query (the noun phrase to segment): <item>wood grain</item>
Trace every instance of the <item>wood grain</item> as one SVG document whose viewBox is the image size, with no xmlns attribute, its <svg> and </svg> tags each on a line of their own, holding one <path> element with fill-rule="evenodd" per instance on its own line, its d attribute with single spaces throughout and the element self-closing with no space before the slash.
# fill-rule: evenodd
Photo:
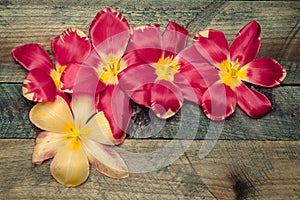
<svg viewBox="0 0 300 200">
<path fill-rule="evenodd" d="M 2 140 L 0 142 L 0 196 L 10 199 L 22 199 L 45 198 L 52 199 L 59 198 L 121 199 L 209 199 L 300 199 L 300 167 L 300 148 L 299 141 L 270 141 L 266 142 L 260 141 L 219 141 L 209 154 L 203 158 L 199 158 L 198 151 L 205 141 L 195 141 L 191 142 L 183 141 L 151 140 L 126 140 L 120 149 L 136 153 L 151 153 L 155 151 L 159 152 L 168 148 L 172 152 L 183 150 L 183 155 L 170 164 L 156 171 L 151 171 L 147 173 L 134 173 L 130 167 L 141 164 L 136 160 L 132 159 L 125 154 L 121 154 L 129 164 L 131 172 L 129 178 L 122 180 L 113 180 L 103 176 L 92 169 L 89 179 L 82 186 L 75 188 L 66 188 L 56 182 L 51 176 L 49 170 L 49 161 L 39 166 L 32 165 L 30 159 L 34 144 L 33 140 Z M 156 158 L 155 162 L 165 162 Z M 149 165 L 154 164 L 149 159 Z M 175 144 L 168 146 L 171 142 Z"/>
<path fill-rule="evenodd" d="M 220 2 L 182 1 L 142 1 L 138 3 L 135 1 L 91 1 L 87 2 L 74 0 L 68 2 L 68 4 L 61 0 L 43 1 L 8 1 L 1 1 L 0 9 L 1 13 L 0 18 L 0 63 L 12 63 L 13 61 L 10 55 L 10 51 L 18 45 L 29 43 L 39 43 L 43 46 L 50 52 L 50 40 L 65 30 L 70 27 L 76 27 L 88 33 L 88 28 L 92 20 L 98 11 L 108 6 L 116 9 L 122 13 L 132 27 L 145 24 L 154 23 L 159 23 L 164 26 L 170 21 L 175 21 L 188 29 L 192 38 L 199 31 L 209 28 L 222 30 L 226 35 L 230 42 L 240 29 L 251 20 L 256 20 L 261 24 L 263 31 L 262 37 L 263 45 L 259 56 L 265 56 L 272 57 L 280 61 L 299 61 L 299 54 L 297 53 L 300 46 L 299 22 L 300 16 L 299 11 L 300 7 L 300 3 L 296 1 L 258 2 Z"/>
<path fill-rule="evenodd" d="M 300 58 L 299 54 L 300 44 L 300 1 L 215 1 L 181 0 L 163 1 L 159 0 L 147 1 L 75 0 L 0 0 L 0 7 L 0 199 L 210 199 L 300 199 Z M 10 51 L 16 46 L 29 43 L 40 43 L 53 58 L 49 42 L 66 29 L 72 27 L 78 28 L 87 34 L 89 26 L 97 12 L 106 7 L 111 7 L 120 11 L 132 27 L 158 22 L 163 27 L 170 21 L 175 21 L 189 30 L 189 45 L 193 36 L 199 31 L 210 28 L 222 30 L 230 43 L 241 28 L 251 20 L 256 20 L 262 25 L 262 46 L 258 57 L 272 57 L 284 66 L 288 74 L 282 85 L 273 89 L 255 87 L 272 101 L 273 109 L 269 114 L 258 120 L 250 119 L 238 108 L 234 115 L 224 122 L 213 122 L 208 120 L 196 105 L 186 102 L 180 112 L 172 118 L 165 120 L 156 119 L 151 112 L 133 103 L 134 110 L 126 141 L 118 149 L 127 161 L 131 172 L 129 179 L 113 180 L 103 176 L 92 169 L 88 181 L 78 188 L 66 188 L 57 183 L 51 176 L 49 170 L 50 160 L 39 166 L 31 165 L 31 155 L 34 144 L 33 139 L 40 130 L 33 126 L 28 119 L 28 112 L 34 104 L 21 96 L 21 84 L 26 74 L 25 70 L 12 59 Z M 144 161 L 144 155 L 149 155 L 148 161 Z M 164 167 L 153 170 L 162 163 Z M 135 173 L 139 170 L 145 173 Z"/>
<path fill-rule="evenodd" d="M 134 138 L 163 138 L 200 139 L 209 138 L 213 139 L 220 133 L 220 139 L 246 139 L 269 140 L 300 140 L 300 125 L 299 121 L 300 117 L 300 86 L 286 87 L 278 87 L 274 89 L 266 89 L 258 88 L 258 90 L 264 93 L 271 101 L 273 105 L 273 110 L 263 118 L 255 120 L 250 118 L 239 109 L 237 109 L 233 116 L 224 122 L 214 122 L 207 119 L 197 105 L 186 102 L 180 112 L 170 119 L 165 120 L 159 119 L 153 116 L 152 112 L 133 103 L 134 109 L 131 122 L 128 131 L 129 137 Z M 0 118 L 0 127 L 1 131 L 0 138 L 33 138 L 40 131 L 32 125 L 27 117 L 30 109 L 34 104 L 22 97 L 21 88 L 21 84 L 0 84 L 0 109 L 1 113 Z"/>
</svg>

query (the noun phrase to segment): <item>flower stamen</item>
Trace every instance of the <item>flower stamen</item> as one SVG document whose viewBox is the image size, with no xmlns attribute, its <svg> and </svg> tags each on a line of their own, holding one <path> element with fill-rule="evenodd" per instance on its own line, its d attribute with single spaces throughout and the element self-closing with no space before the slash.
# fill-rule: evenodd
<svg viewBox="0 0 300 200">
<path fill-rule="evenodd" d="M 54 69 L 51 70 L 50 75 L 53 80 L 55 84 L 57 89 L 60 89 L 61 87 L 61 81 L 60 81 L 62 74 L 66 68 L 67 66 L 65 65 L 61 66 L 57 65 L 56 68 L 56 70 Z"/>
<path fill-rule="evenodd" d="M 155 71 L 156 75 L 158 76 L 157 79 L 161 80 L 165 80 L 171 82 L 175 81 L 174 80 L 174 75 L 178 73 L 180 70 L 179 63 L 174 60 L 174 56 L 169 56 L 165 58 L 163 53 L 161 57 L 157 62 L 152 65 L 156 70 Z"/>
<path fill-rule="evenodd" d="M 240 78 L 242 78 L 241 74 L 239 72 L 242 67 L 239 63 L 237 58 L 234 63 L 230 62 L 229 60 L 225 60 L 218 66 L 220 70 L 219 73 L 220 78 L 222 83 L 223 83 L 226 85 L 227 85 L 233 89 L 234 89 L 235 86 L 239 86 L 240 84 Z"/>
<path fill-rule="evenodd" d="M 98 71 L 97 71 L 99 79 L 101 79 L 104 83 L 109 84 L 118 84 L 118 79 L 117 75 L 124 69 L 125 69 L 127 65 L 125 61 L 124 61 L 120 58 L 112 54 L 110 54 L 106 57 L 104 57 L 102 58 L 102 62 L 98 67 Z"/>
</svg>

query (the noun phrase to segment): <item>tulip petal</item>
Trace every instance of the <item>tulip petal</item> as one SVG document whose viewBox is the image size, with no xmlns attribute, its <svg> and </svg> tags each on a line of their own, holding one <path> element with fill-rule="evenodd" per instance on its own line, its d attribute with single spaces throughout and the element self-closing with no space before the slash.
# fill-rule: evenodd
<svg viewBox="0 0 300 200">
<path fill-rule="evenodd" d="M 23 83 L 22 89 L 23 93 L 23 96 L 32 101 L 39 102 L 45 102 L 54 101 L 57 94 L 57 89 L 55 84 L 53 80 L 49 74 L 42 70 L 38 68 L 31 70 L 27 75 Z"/>
<path fill-rule="evenodd" d="M 163 34 L 162 35 L 163 44 L 164 50 L 169 51 L 175 54 L 179 53 L 179 52 L 185 48 L 187 42 L 188 36 L 188 31 L 184 28 L 182 27 L 178 24 L 174 22 L 169 22 Z"/>
<path fill-rule="evenodd" d="M 59 36 L 54 39 L 53 39 L 51 43 L 53 52 L 55 56 L 55 60 L 57 64 L 61 65 L 61 66 L 73 63 L 82 63 L 88 55 L 91 49 L 91 45 L 90 42 L 87 37 L 84 33 L 77 29 L 68 29 L 65 31 Z"/>
<path fill-rule="evenodd" d="M 35 164 L 40 164 L 44 161 L 54 157 L 59 150 L 64 147 L 67 143 L 67 141 L 63 138 L 67 135 L 64 134 L 51 132 L 43 132 L 39 133 L 35 141 L 36 142 L 32 156 L 32 163 Z"/>
<path fill-rule="evenodd" d="M 131 50 L 136 52 L 137 56 L 139 56 L 146 63 L 152 63 L 157 62 L 162 55 L 164 48 L 163 50 L 162 37 L 160 31 L 160 26 L 157 24 L 152 24 L 154 25 L 142 26 L 133 29 L 133 33 L 131 37 L 131 44 L 133 48 Z"/>
<path fill-rule="evenodd" d="M 97 72 L 97 68 L 100 64 L 101 63 L 101 59 L 95 50 L 93 50 L 83 63 L 79 65 L 72 65 L 66 68 L 62 75 L 61 82 L 63 83 L 62 88 L 63 89 L 69 92 L 71 92 L 78 94 L 86 94 L 93 95 L 97 94 L 104 89 L 105 89 L 106 85 L 105 83 L 99 81 L 99 78 Z"/>
<path fill-rule="evenodd" d="M 203 78 L 198 74 L 197 70 L 190 65 L 190 67 L 187 67 L 187 65 L 184 67 L 185 69 L 182 68 L 181 72 L 179 73 L 174 76 L 174 84 L 179 88 L 183 95 L 186 100 L 194 102 L 200 104 L 202 95 L 204 90 L 205 89 L 203 89 L 199 87 L 192 83 L 197 83 L 197 85 L 201 83 L 202 82 L 201 78 Z"/>
<path fill-rule="evenodd" d="M 83 61 L 85 62 L 82 62 L 82 67 L 89 67 L 97 69 L 98 67 L 102 62 L 102 60 L 98 53 L 94 48 L 90 53 L 88 57 Z"/>
<path fill-rule="evenodd" d="M 68 105 L 65 100 L 61 97 L 57 96 L 55 101 L 53 102 L 39 103 L 34 106 L 31 110 L 29 114 L 30 121 L 36 126 L 41 129 L 44 130 L 52 132 L 60 133 L 64 133 L 69 131 L 68 128 L 72 128 L 74 127 L 73 118 L 72 114 Z"/>
<path fill-rule="evenodd" d="M 84 148 L 87 155 L 90 163 L 96 168 L 96 170 L 105 175 L 112 178 L 119 178 L 117 179 L 129 177 L 128 176 L 128 169 L 126 164 L 120 155 L 114 150 L 110 147 L 105 145 L 100 144 L 92 140 L 85 140 L 83 147 Z"/>
<path fill-rule="evenodd" d="M 101 56 L 101 54 L 110 55 L 108 54 L 118 55 L 120 58 L 124 53 L 126 49 L 130 36 L 130 28 L 128 23 L 126 19 L 118 12 L 110 8 L 106 8 L 98 13 L 95 17 L 91 25 L 89 30 L 91 39 L 93 44 L 97 51 Z"/>
<path fill-rule="evenodd" d="M 119 84 L 121 88 L 125 91 L 127 95 L 137 103 L 143 105 L 147 107 L 150 107 L 150 90 L 157 77 L 155 73 L 155 69 L 149 65 L 145 64 L 141 64 L 141 65 L 132 66 L 127 68 L 120 73 L 119 76 Z"/>
<path fill-rule="evenodd" d="M 223 120 L 230 116 L 234 111 L 236 106 L 236 96 L 235 91 L 234 91 L 228 86 L 224 84 L 220 83 L 216 83 L 209 87 L 204 93 L 202 97 L 202 106 L 203 110 L 207 117 L 213 120 Z"/>
<path fill-rule="evenodd" d="M 158 117 L 166 119 L 172 116 L 178 112 L 182 105 L 184 99 L 182 94 L 179 88 L 176 87 L 176 86 L 169 82 L 164 80 L 159 80 L 151 89 L 151 98 L 150 100 L 151 104 L 151 108 L 153 111 Z"/>
<path fill-rule="evenodd" d="M 239 73 L 243 74 L 243 73 L 247 75 L 243 78 L 241 78 L 242 80 L 258 85 L 266 87 L 273 87 L 279 85 L 284 79 L 286 75 L 286 71 L 285 70 L 278 62 L 273 59 L 269 58 L 261 58 L 254 60 L 243 67 L 240 69 Z"/>
<path fill-rule="evenodd" d="M 74 88 L 74 84 L 77 78 L 78 72 L 80 69 L 80 64 L 69 64 L 67 68 L 66 68 L 62 74 L 60 81 L 61 83 L 61 89 L 62 91 L 72 93 Z"/>
<path fill-rule="evenodd" d="M 80 144 L 80 141 L 76 139 L 71 139 L 71 141 L 58 151 L 51 163 L 50 168 L 51 173 L 54 178 L 60 183 L 64 185 L 69 187 L 73 186 L 77 186 L 85 182 L 88 177 L 89 173 L 89 164 L 87 156 Z"/>
<path fill-rule="evenodd" d="M 246 65 L 248 63 L 254 59 L 257 55 L 260 49 L 261 45 L 261 41 L 260 37 L 261 29 L 259 24 L 255 21 L 251 21 L 245 26 L 241 29 L 233 41 L 230 47 L 230 57 L 232 62 L 234 62 L 238 59 L 239 64 L 242 66 Z"/>
<path fill-rule="evenodd" d="M 151 93 L 151 88 L 152 88 L 154 84 L 146 84 L 142 86 L 133 91 L 134 92 L 127 93 L 134 102 L 138 104 L 142 105 L 149 108 L 151 107 L 150 97 Z"/>
<path fill-rule="evenodd" d="M 97 105 L 97 111 L 103 111 L 106 117 L 110 124 L 113 135 L 115 139 L 123 138 L 125 133 L 127 130 L 130 121 L 132 109 L 129 101 L 129 97 L 120 89 L 118 85 L 108 85 L 106 89 L 101 92 L 96 107 Z"/>
<path fill-rule="evenodd" d="M 50 73 L 51 69 L 53 69 L 53 67 L 49 56 L 45 50 L 38 44 L 27 44 L 25 45 L 19 46 L 12 50 L 12 55 L 16 61 L 18 61 L 23 67 L 29 71 L 35 69 L 39 69 L 44 71 L 48 73 Z"/>
<path fill-rule="evenodd" d="M 96 112 L 95 107 L 95 100 L 94 95 L 84 95 L 76 94 L 78 95 L 73 95 L 73 97 L 71 103 L 71 107 L 73 112 L 74 122 L 76 126 L 77 130 L 80 130 Z"/>
<path fill-rule="evenodd" d="M 101 111 L 91 118 L 91 119 L 81 130 L 81 134 L 82 136 L 101 144 L 110 145 L 117 145 L 122 143 L 123 142 L 126 135 L 124 133 L 124 137 L 120 138 L 114 138 L 112 132 L 110 125 L 106 117 L 105 116 L 103 111 Z"/>
<path fill-rule="evenodd" d="M 272 108 L 272 106 L 270 102 L 266 96 L 256 91 L 249 88 L 243 83 L 240 86 L 236 87 L 237 97 L 237 102 L 239 106 L 246 114 L 255 119 L 259 118 L 263 116 L 269 112 Z"/>
<path fill-rule="evenodd" d="M 71 68 L 67 68 L 63 74 L 62 76 L 62 80 L 61 82 L 63 83 L 62 88 L 69 92 L 73 92 L 73 95 L 82 94 L 94 95 L 99 93 L 106 88 L 107 85 L 104 82 L 100 81 L 97 73 L 96 68 L 85 65 L 81 65 L 83 66 L 74 66 Z"/>
<path fill-rule="evenodd" d="M 180 67 L 180 74 L 182 78 L 179 80 L 176 78 L 179 76 L 176 76 L 174 81 L 182 91 L 184 94 L 184 98 L 188 100 L 196 103 L 201 104 L 201 97 L 208 87 L 220 79 L 218 72 L 215 68 L 211 66 L 211 64 L 207 62 L 197 50 L 195 45 L 191 45 L 180 52 L 176 57 L 180 58 L 179 59 Z M 186 83 L 181 83 L 184 81 Z"/>
<path fill-rule="evenodd" d="M 217 68 L 217 64 L 221 63 L 225 60 L 227 60 L 229 53 L 229 48 L 225 35 L 221 31 L 213 30 L 208 30 L 200 32 L 194 37 L 195 44 L 195 48 L 199 51 L 200 55 Z"/>
<path fill-rule="evenodd" d="M 134 45 L 135 49 L 135 50 L 146 49 L 158 49 L 162 50 L 162 37 L 160 31 L 160 25 L 158 24 L 154 24 L 150 25 L 140 26 L 133 29 L 133 32 L 131 36 L 131 43 Z"/>
</svg>

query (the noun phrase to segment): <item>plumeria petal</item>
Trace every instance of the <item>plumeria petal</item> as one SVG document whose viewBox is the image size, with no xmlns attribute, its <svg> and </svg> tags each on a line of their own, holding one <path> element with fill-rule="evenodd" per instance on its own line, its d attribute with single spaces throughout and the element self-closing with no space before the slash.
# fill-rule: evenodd
<svg viewBox="0 0 300 200">
<path fill-rule="evenodd" d="M 129 97 L 120 89 L 118 85 L 108 85 L 106 89 L 101 92 L 96 107 L 97 105 L 97 111 L 103 111 L 106 117 L 110 124 L 113 135 L 115 139 L 123 138 L 126 131 L 128 127 L 130 121 L 131 115 L 132 110 L 129 101 Z"/>
<path fill-rule="evenodd" d="M 230 47 L 230 57 L 232 62 L 234 62 L 238 59 L 239 64 L 243 66 L 253 60 L 257 55 L 260 49 L 261 45 L 261 41 L 260 37 L 261 29 L 259 24 L 255 21 L 252 21 L 242 28 L 233 41 Z"/>
<path fill-rule="evenodd" d="M 229 49 L 227 41 L 225 35 L 221 31 L 215 30 L 208 30 L 200 32 L 194 37 L 195 45 L 196 49 L 199 51 L 200 55 L 204 58 L 209 62 L 217 67 L 218 66 L 214 65 L 222 62 L 228 58 L 229 53 Z"/>
<path fill-rule="evenodd" d="M 54 178 L 60 183 L 68 187 L 75 186 L 79 185 L 85 182 L 88 177 L 89 173 L 89 164 L 87 156 L 85 152 L 82 148 L 79 140 L 74 138 L 66 145 L 58 151 L 51 163 L 50 168 L 51 173 Z"/>
<path fill-rule="evenodd" d="M 156 115 L 161 118 L 168 118 L 174 115 L 181 107 L 184 99 L 183 95 L 180 90 L 176 86 L 171 83 L 167 81 L 161 80 L 156 83 L 151 89 L 151 98 L 150 100 L 151 104 L 151 108 Z"/>
<path fill-rule="evenodd" d="M 71 103 L 71 107 L 73 112 L 74 122 L 75 123 L 77 127 L 75 127 L 79 130 L 87 123 L 91 116 L 95 114 L 96 113 L 95 106 L 95 100 L 94 95 L 87 95 L 77 94 L 73 94 Z"/>
<path fill-rule="evenodd" d="M 100 144 L 92 140 L 85 140 L 84 144 L 83 146 L 88 157 L 89 161 L 96 169 L 96 170 L 105 175 L 112 178 L 124 178 L 128 177 L 128 169 L 126 164 L 120 155 L 114 150 L 110 147 L 105 145 Z"/>
<path fill-rule="evenodd" d="M 65 134 L 50 132 L 43 132 L 39 133 L 35 141 L 36 142 L 32 156 L 32 163 L 35 164 L 40 164 L 44 161 L 54 157 L 58 151 L 62 148 L 67 144 L 67 140 L 63 139 L 66 135 Z"/>
<path fill-rule="evenodd" d="M 30 121 L 40 129 L 52 132 L 60 133 L 64 133 L 70 131 L 68 130 L 74 128 L 73 117 L 69 107 L 65 100 L 61 97 L 57 96 L 55 101 L 53 102 L 39 103 L 34 106 L 31 110 L 29 115 Z"/>
<path fill-rule="evenodd" d="M 123 142 L 126 135 L 124 133 L 124 137 L 120 138 L 114 138 L 112 132 L 110 125 L 106 117 L 105 116 L 103 110 L 92 117 L 90 121 L 81 129 L 82 136 L 101 144 L 110 145 L 117 145 L 122 143 Z"/>
<path fill-rule="evenodd" d="M 236 106 L 236 96 L 235 91 L 234 91 L 228 86 L 224 84 L 220 83 L 216 83 L 208 88 L 203 95 L 202 100 L 202 106 L 203 110 L 207 117 L 213 120 L 223 120 L 230 116 L 234 111 Z"/>
<path fill-rule="evenodd" d="M 272 107 L 271 103 L 266 96 L 256 91 L 249 88 L 243 83 L 240 86 L 236 87 L 237 98 L 237 102 L 241 109 L 251 117 L 256 119 L 261 117 L 268 113 L 272 108 Z"/>
<path fill-rule="evenodd" d="M 266 87 L 272 87 L 276 86 L 281 83 L 284 79 L 286 75 L 286 71 L 285 70 L 278 62 L 273 59 L 269 58 L 261 58 L 254 60 L 243 67 L 240 69 L 239 73 L 247 75 L 242 79 L 242 80 L 258 85 Z"/>
<path fill-rule="evenodd" d="M 100 55 L 103 54 L 107 55 L 111 54 L 118 55 L 123 55 L 126 49 L 130 36 L 130 28 L 128 23 L 126 19 L 118 12 L 110 8 L 106 8 L 98 13 L 95 17 L 91 25 L 89 30 L 91 39 L 92 39 L 92 43 Z"/>
<path fill-rule="evenodd" d="M 43 70 L 37 68 L 30 71 L 29 72 L 24 80 L 22 88 L 23 94 L 23 96 L 32 101 L 39 102 L 45 102 L 54 101 L 57 94 L 57 89 L 55 84 L 53 80 L 49 74 Z"/>
<path fill-rule="evenodd" d="M 45 50 L 38 44 L 28 44 L 20 46 L 19 46 L 12 50 L 12 55 L 16 61 L 18 61 L 24 68 L 28 70 L 39 69 L 45 71 L 46 73 L 50 73 L 51 69 L 53 69 L 53 67 L 49 56 Z"/>
<path fill-rule="evenodd" d="M 77 29 L 68 29 L 59 36 L 52 40 L 52 50 L 55 56 L 55 59 L 58 65 L 66 65 L 72 63 L 82 63 L 84 60 L 88 55 L 91 49 L 91 45 L 90 42 L 85 34 L 81 31 Z"/>
<path fill-rule="evenodd" d="M 180 52 L 181 50 L 185 48 L 187 42 L 188 36 L 188 31 L 184 28 L 182 27 L 178 24 L 174 22 L 169 22 L 163 34 L 162 35 L 163 44 L 164 50 L 169 51 L 176 54 Z"/>
</svg>

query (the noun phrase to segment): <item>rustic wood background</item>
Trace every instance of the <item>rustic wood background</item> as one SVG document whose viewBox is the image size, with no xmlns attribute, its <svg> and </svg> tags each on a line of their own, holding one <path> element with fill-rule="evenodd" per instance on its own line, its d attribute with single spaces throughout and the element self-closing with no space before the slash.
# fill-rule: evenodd
<svg viewBox="0 0 300 200">
<path fill-rule="evenodd" d="M 133 0 L 127 1 L 41 0 L 0 0 L 0 7 L 0 151 L 0 199 L 56 199 L 60 198 L 81 199 L 252 199 L 300 199 L 300 50 L 300 23 L 300 2 L 291 1 L 243 2 L 207 2 L 178 0 L 174 1 L 141 1 Z M 87 182 L 78 188 L 67 188 L 57 183 L 49 174 L 49 161 L 40 166 L 31 165 L 31 155 L 34 145 L 34 139 L 39 130 L 29 122 L 28 113 L 33 104 L 22 97 L 21 85 L 27 72 L 12 59 L 10 52 L 16 46 L 28 43 L 39 43 L 51 54 L 50 41 L 69 27 L 76 27 L 87 33 L 89 25 L 97 12 L 106 7 L 111 7 L 121 12 L 132 27 L 152 23 L 160 23 L 163 27 L 170 21 L 175 21 L 188 29 L 191 39 L 198 31 L 210 28 L 222 30 L 230 41 L 245 24 L 254 19 L 262 25 L 262 48 L 258 57 L 273 57 L 287 69 L 287 77 L 279 87 L 269 89 L 257 87 L 256 89 L 267 95 L 272 102 L 274 108 L 269 114 L 258 120 L 251 119 L 238 109 L 235 114 L 223 123 L 214 123 L 205 118 L 199 107 L 190 103 L 185 103 L 182 111 L 172 118 L 165 121 L 156 119 L 146 110 L 134 104 L 134 113 L 128 132 L 128 138 L 120 148 L 132 152 L 151 152 L 165 148 L 171 148 L 167 145 L 175 141 L 172 151 L 183 152 L 183 155 L 169 165 L 158 170 L 145 173 L 131 173 L 129 178 L 122 180 L 113 180 L 98 174 L 93 168 Z M 199 157 L 199 150 L 204 147 L 209 148 L 209 144 L 216 144 L 208 155 Z M 215 140 L 219 136 L 219 141 Z"/>
</svg>

